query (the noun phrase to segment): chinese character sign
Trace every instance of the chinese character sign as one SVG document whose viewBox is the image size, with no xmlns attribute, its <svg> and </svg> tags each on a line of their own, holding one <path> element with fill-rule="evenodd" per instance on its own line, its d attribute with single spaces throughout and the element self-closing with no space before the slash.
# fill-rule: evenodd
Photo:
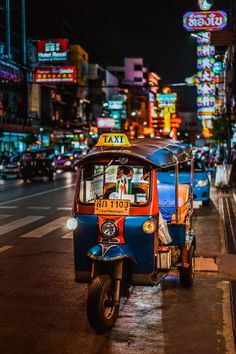
<svg viewBox="0 0 236 354">
<path fill-rule="evenodd" d="M 60 62 L 67 61 L 68 59 L 68 50 L 69 44 L 67 39 L 60 39 L 56 40 L 54 39 L 52 40 L 41 40 L 37 42 L 37 52 L 38 62 Z"/>
</svg>

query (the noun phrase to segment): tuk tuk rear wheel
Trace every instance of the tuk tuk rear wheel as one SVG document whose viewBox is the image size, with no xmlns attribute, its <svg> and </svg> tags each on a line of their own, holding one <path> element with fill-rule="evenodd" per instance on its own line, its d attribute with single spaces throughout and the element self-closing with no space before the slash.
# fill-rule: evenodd
<svg viewBox="0 0 236 354">
<path fill-rule="evenodd" d="M 22 174 L 22 178 L 24 182 L 27 182 L 27 178 L 28 180 L 27 176 L 23 175 Z"/>
<path fill-rule="evenodd" d="M 179 270 L 180 283 L 182 287 L 187 288 L 193 286 L 195 267 L 195 249 L 194 245 L 191 245 L 191 246 L 188 253 L 188 261 L 189 265 L 188 268 L 181 267 Z"/>
<path fill-rule="evenodd" d="M 108 275 L 98 275 L 92 282 L 89 288 L 87 307 L 87 315 L 90 326 L 98 333 L 103 333 L 109 331 L 113 327 L 118 316 L 119 309 L 119 305 L 114 305 L 114 291 L 112 287 L 112 278 Z"/>
</svg>

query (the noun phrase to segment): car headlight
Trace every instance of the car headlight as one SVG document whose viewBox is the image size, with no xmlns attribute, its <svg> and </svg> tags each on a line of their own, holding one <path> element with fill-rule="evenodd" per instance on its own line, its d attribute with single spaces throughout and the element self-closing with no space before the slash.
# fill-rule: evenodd
<svg viewBox="0 0 236 354">
<path fill-rule="evenodd" d="M 204 179 L 206 180 L 199 180 L 196 185 L 198 187 L 202 187 L 208 185 L 209 183 L 208 179 Z"/>
<path fill-rule="evenodd" d="M 57 164 L 53 161 L 51 165 L 54 166 Z"/>
<path fill-rule="evenodd" d="M 3 165 L 0 165 L 0 170 L 2 170 L 4 168 Z"/>
<path fill-rule="evenodd" d="M 100 230 L 104 239 L 106 240 L 114 238 L 117 234 L 118 230 L 118 225 L 113 221 L 112 220 L 108 220 L 101 224 Z"/>
<path fill-rule="evenodd" d="M 69 166 L 73 163 L 71 161 L 67 161 L 65 164 L 67 166 Z"/>
<path fill-rule="evenodd" d="M 71 217 L 67 219 L 66 224 L 66 228 L 71 231 L 73 231 L 77 229 L 79 225 L 79 223 L 77 219 L 73 217 Z"/>
<path fill-rule="evenodd" d="M 145 233 L 150 234 L 154 233 L 156 229 L 157 225 L 157 224 L 156 220 L 150 219 L 152 220 L 146 220 L 143 224 L 142 228 Z"/>
</svg>

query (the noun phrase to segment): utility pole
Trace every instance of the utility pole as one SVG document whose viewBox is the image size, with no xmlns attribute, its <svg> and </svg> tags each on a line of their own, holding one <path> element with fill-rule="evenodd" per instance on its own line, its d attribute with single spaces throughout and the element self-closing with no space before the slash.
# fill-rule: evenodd
<svg viewBox="0 0 236 354">
<path fill-rule="evenodd" d="M 6 0 L 6 35 L 7 49 L 7 53 L 8 59 L 12 59 L 11 50 L 11 24 L 10 7 L 10 0 Z"/>
<path fill-rule="evenodd" d="M 26 15 L 25 0 L 21 0 L 21 11 L 22 33 L 22 63 L 25 67 L 27 63 L 27 48 L 26 31 Z"/>
</svg>

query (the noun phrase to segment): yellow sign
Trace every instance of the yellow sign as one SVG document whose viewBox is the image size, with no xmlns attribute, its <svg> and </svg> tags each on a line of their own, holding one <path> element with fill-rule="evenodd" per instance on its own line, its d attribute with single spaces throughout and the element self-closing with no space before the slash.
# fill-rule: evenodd
<svg viewBox="0 0 236 354">
<path fill-rule="evenodd" d="M 108 133 L 106 134 L 102 134 L 100 137 L 96 146 L 119 147 L 130 147 L 131 145 L 126 135 L 122 133 Z"/>
<path fill-rule="evenodd" d="M 103 200 L 96 200 L 95 203 L 95 210 L 94 214 L 99 215 L 129 215 L 130 207 L 130 200 L 112 200 L 107 199 Z"/>
</svg>

